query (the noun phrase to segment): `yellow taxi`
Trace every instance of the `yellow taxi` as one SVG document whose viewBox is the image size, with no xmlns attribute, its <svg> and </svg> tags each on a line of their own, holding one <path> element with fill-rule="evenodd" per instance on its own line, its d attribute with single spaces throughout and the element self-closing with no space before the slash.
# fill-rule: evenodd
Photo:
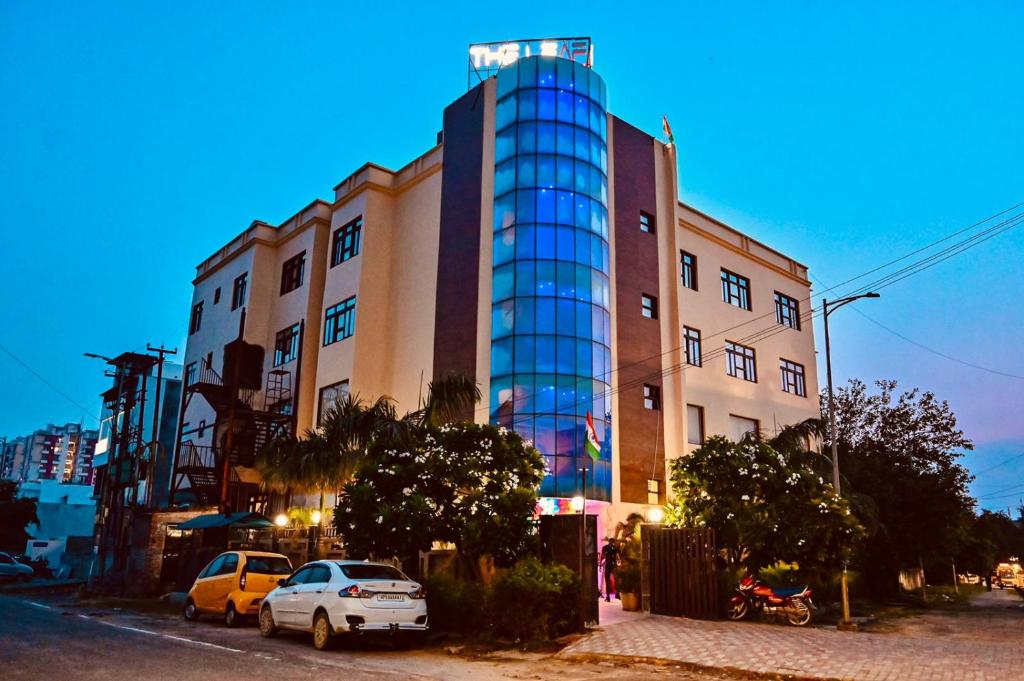
<svg viewBox="0 0 1024 681">
<path fill-rule="evenodd" d="M 288 558 L 281 554 L 253 551 L 230 551 L 218 555 L 200 572 L 188 593 L 183 612 L 185 620 L 195 621 L 203 614 L 223 615 L 227 626 L 237 626 L 242 616 L 257 615 L 261 604 L 267 593 L 276 588 L 281 580 L 291 574 L 292 567 Z"/>
</svg>

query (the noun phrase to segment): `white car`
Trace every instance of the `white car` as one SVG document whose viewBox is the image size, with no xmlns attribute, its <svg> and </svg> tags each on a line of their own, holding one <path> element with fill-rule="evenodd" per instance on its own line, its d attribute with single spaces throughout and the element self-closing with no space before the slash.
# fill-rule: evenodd
<svg viewBox="0 0 1024 681">
<path fill-rule="evenodd" d="M 315 648 L 322 650 L 330 647 L 336 634 L 347 632 L 385 632 L 408 639 L 426 631 L 428 627 L 425 593 L 420 584 L 411 580 L 399 570 L 386 564 L 368 562 L 323 560 L 309 563 L 301 567 L 266 596 L 259 612 L 260 633 L 266 637 L 272 637 L 282 629 L 312 632 Z"/>
<path fill-rule="evenodd" d="M 32 567 L 20 562 L 11 555 L 5 552 L 0 552 L 0 579 L 10 579 L 15 580 L 28 581 L 33 578 L 34 572 Z"/>
</svg>

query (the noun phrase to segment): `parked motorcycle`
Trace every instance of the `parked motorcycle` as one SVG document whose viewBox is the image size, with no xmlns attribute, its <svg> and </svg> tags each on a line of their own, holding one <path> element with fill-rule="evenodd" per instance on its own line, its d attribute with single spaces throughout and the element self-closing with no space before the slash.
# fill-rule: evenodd
<svg viewBox="0 0 1024 681">
<path fill-rule="evenodd" d="M 808 587 L 784 588 L 774 588 L 747 574 L 740 582 L 735 593 L 730 600 L 729 617 L 733 620 L 742 620 L 749 616 L 752 610 L 757 610 L 768 616 L 784 618 L 793 626 L 805 626 L 810 623 L 814 606 L 811 598 L 812 592 Z"/>
</svg>

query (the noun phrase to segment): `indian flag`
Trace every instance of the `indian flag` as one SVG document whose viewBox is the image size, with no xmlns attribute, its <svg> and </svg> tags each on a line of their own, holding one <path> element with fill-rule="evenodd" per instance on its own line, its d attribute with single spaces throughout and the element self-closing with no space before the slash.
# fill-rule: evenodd
<svg viewBox="0 0 1024 681">
<path fill-rule="evenodd" d="M 674 145 L 674 136 L 668 121 L 667 116 L 663 116 L 663 130 L 668 140 L 668 145 Z"/>
<path fill-rule="evenodd" d="M 586 423 L 586 439 L 585 448 L 586 452 L 595 462 L 599 460 L 601 448 L 601 444 L 597 436 L 592 417 L 588 411 Z"/>
</svg>

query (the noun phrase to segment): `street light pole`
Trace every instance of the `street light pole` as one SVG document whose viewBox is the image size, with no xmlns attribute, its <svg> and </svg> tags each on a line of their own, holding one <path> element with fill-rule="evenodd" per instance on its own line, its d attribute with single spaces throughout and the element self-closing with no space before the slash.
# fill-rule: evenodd
<svg viewBox="0 0 1024 681">
<path fill-rule="evenodd" d="M 836 430 L 836 419 L 831 359 L 829 324 L 829 315 L 838 308 L 862 298 L 880 298 L 879 294 L 875 292 L 871 292 L 852 296 L 830 302 L 824 298 L 822 302 L 826 355 L 826 365 L 829 413 L 829 428 L 833 477 L 833 486 L 837 496 L 841 495 L 841 489 L 838 453 L 838 440 Z M 843 617 L 838 626 L 843 630 L 853 630 L 857 627 L 851 622 L 848 590 L 847 567 L 844 561 L 841 577 L 841 592 Z"/>
</svg>

